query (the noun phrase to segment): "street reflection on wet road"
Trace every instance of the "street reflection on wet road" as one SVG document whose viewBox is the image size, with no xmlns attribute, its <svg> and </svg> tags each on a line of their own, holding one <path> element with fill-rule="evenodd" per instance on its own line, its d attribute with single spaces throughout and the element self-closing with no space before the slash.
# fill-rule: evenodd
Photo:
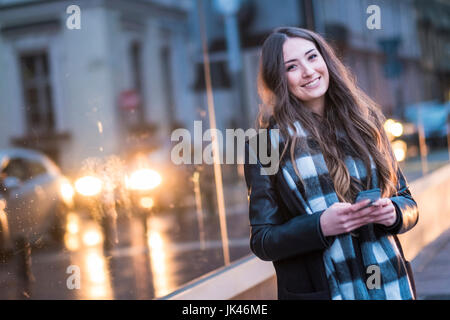
<svg viewBox="0 0 450 320">
<path fill-rule="evenodd" d="M 200 240 L 199 225 L 195 211 L 179 211 L 174 211 L 151 215 L 145 220 L 140 217 L 129 217 L 120 213 L 117 222 L 118 243 L 111 248 L 105 246 L 104 233 L 100 224 L 85 213 L 71 212 L 67 217 L 67 225 L 63 245 L 45 240 L 41 246 L 32 246 L 31 263 L 33 281 L 29 282 L 19 269 L 20 253 L 16 250 L 12 256 L 0 264 L 0 299 L 152 299 L 169 294 L 187 282 L 223 266 L 223 251 L 220 237 L 218 216 L 210 215 L 205 216 L 204 244 Z M 227 218 L 231 259 L 233 261 L 250 253 L 247 209 L 245 205 L 232 208 L 229 212 Z M 75 282 L 79 280 L 79 289 L 73 287 Z"/>
<path fill-rule="evenodd" d="M 150 253 L 151 270 L 154 277 L 154 282 L 155 296 L 162 296 L 170 293 L 170 287 L 168 283 L 168 278 L 166 270 L 167 269 L 166 256 L 164 252 L 164 243 L 160 233 L 157 231 L 150 231 L 148 235 L 148 243 L 150 250 L 149 255 Z"/>
<path fill-rule="evenodd" d="M 103 240 L 101 231 L 98 225 L 92 220 L 85 221 L 81 227 L 79 217 L 73 213 L 68 216 L 68 231 L 65 237 L 65 243 L 67 248 L 74 252 L 71 256 L 71 264 L 79 267 L 81 271 L 80 277 L 81 283 L 80 290 L 75 290 L 77 298 L 88 299 L 109 299 L 113 298 L 112 290 L 110 286 L 110 277 L 102 246 Z"/>
</svg>

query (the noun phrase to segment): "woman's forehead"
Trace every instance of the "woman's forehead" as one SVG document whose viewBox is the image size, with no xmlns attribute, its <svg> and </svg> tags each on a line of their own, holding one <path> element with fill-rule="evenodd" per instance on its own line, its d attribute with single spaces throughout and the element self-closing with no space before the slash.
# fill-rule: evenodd
<svg viewBox="0 0 450 320">
<path fill-rule="evenodd" d="M 284 42 L 283 47 L 283 56 L 285 62 L 296 59 L 299 59 L 303 57 L 312 50 L 317 48 L 312 41 L 301 38 L 296 37 L 294 38 L 289 38 Z"/>
</svg>

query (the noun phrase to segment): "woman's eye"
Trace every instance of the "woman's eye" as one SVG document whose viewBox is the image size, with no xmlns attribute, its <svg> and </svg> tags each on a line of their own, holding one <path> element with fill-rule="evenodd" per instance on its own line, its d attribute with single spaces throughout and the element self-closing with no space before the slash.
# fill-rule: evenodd
<svg viewBox="0 0 450 320">
<path fill-rule="evenodd" d="M 317 56 L 317 54 L 311 54 L 313 55 L 309 56 L 309 60 L 312 60 L 316 58 Z"/>
<path fill-rule="evenodd" d="M 295 68 L 295 65 L 291 65 L 287 67 L 287 71 L 290 71 Z"/>
</svg>

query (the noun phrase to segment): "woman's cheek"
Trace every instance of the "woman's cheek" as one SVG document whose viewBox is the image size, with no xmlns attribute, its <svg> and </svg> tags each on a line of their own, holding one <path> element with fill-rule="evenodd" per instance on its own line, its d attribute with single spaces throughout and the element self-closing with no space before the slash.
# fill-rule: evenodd
<svg viewBox="0 0 450 320">
<path fill-rule="evenodd" d="M 292 75 L 291 74 L 288 78 L 288 81 L 290 89 L 291 92 L 295 92 L 298 86 L 297 84 L 296 77 Z"/>
</svg>

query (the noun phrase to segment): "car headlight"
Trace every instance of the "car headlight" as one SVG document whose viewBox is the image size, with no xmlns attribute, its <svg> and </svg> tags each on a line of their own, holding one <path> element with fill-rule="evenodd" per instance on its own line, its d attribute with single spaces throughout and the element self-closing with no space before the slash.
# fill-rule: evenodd
<svg viewBox="0 0 450 320">
<path fill-rule="evenodd" d="M 404 141 L 400 140 L 395 140 L 397 141 L 392 142 L 392 148 L 397 161 L 400 162 L 404 160 L 406 156 L 407 146 L 407 145 Z"/>
<path fill-rule="evenodd" d="M 69 206 L 73 204 L 74 189 L 73 188 L 71 184 L 67 181 L 63 181 L 60 185 L 60 193 L 62 198 L 65 203 L 65 204 L 69 205 Z"/>
<path fill-rule="evenodd" d="M 102 188 L 102 182 L 99 178 L 92 176 L 85 176 L 76 180 L 75 184 L 75 188 L 77 192 L 84 196 L 95 196 L 99 194 L 101 192 Z"/>
<path fill-rule="evenodd" d="M 400 137 L 403 133 L 403 124 L 399 122 L 395 121 L 391 119 L 387 119 L 385 123 L 384 124 L 384 128 L 387 133 L 393 137 Z"/>
<path fill-rule="evenodd" d="M 145 209 L 149 209 L 153 208 L 154 204 L 154 202 L 153 198 L 149 197 L 142 197 L 139 202 L 140 206 Z"/>
<path fill-rule="evenodd" d="M 141 169 L 132 173 L 129 177 L 125 177 L 125 184 L 128 189 L 135 190 L 139 190 L 144 191 L 153 189 L 160 185 L 162 181 L 161 175 L 157 172 L 153 170 L 149 169 Z"/>
<path fill-rule="evenodd" d="M 391 132 L 393 136 L 398 137 L 402 135 L 403 131 L 403 126 L 400 122 L 396 122 L 392 125 L 391 130 Z"/>
</svg>

